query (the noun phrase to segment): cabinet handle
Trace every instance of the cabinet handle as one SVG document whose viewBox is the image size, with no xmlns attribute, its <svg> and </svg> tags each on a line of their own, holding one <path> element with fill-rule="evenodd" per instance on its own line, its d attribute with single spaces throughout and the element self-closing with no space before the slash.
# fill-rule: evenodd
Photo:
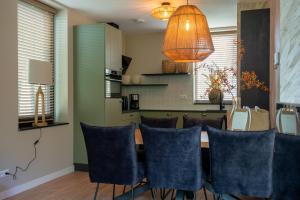
<svg viewBox="0 0 300 200">
<path fill-rule="evenodd" d="M 169 117 L 172 115 L 168 113 L 165 115 Z"/>
<path fill-rule="evenodd" d="M 200 114 L 203 116 L 207 116 L 207 114 L 205 113 Z"/>
</svg>

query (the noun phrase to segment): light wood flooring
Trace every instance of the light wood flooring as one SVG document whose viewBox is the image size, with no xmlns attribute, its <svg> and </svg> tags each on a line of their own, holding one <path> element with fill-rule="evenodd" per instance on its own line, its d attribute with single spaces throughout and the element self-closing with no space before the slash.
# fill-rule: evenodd
<svg viewBox="0 0 300 200">
<path fill-rule="evenodd" d="M 50 182 L 44 184 L 32 189 L 19 194 L 13 197 L 9 198 L 9 200 L 93 200 L 93 195 L 95 191 L 96 184 L 90 183 L 88 173 L 84 172 L 74 172 L 74 173 L 61 177 Z M 112 185 L 106 185 L 102 184 L 100 187 L 100 192 L 98 198 L 102 200 L 108 200 L 112 199 Z M 151 192 L 147 192 L 142 195 L 134 199 L 137 200 L 151 200 Z M 197 193 L 197 200 L 204 200 L 203 190 Z M 116 186 L 116 195 L 121 194 L 123 190 L 123 186 Z M 211 193 L 207 192 L 209 200 L 213 200 Z M 170 200 L 170 196 L 166 199 Z"/>
</svg>

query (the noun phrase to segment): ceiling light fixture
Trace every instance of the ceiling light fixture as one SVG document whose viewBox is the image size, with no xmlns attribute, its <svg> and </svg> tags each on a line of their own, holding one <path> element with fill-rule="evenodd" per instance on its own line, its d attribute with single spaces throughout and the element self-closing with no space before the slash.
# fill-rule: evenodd
<svg viewBox="0 0 300 200">
<path fill-rule="evenodd" d="M 168 20 L 172 14 L 173 14 L 176 9 L 176 7 L 172 7 L 169 2 L 163 2 L 160 7 L 158 7 L 152 10 L 152 16 L 157 19 L 164 20 Z"/>
<path fill-rule="evenodd" d="M 187 5 L 180 6 L 173 14 L 170 18 L 168 24 L 167 29 L 165 33 L 163 47 L 162 52 L 169 58 L 177 62 L 195 62 L 202 61 L 214 52 L 214 48 L 211 36 L 206 17 L 197 7 L 193 5 L 189 5 L 187 0 Z"/>
</svg>

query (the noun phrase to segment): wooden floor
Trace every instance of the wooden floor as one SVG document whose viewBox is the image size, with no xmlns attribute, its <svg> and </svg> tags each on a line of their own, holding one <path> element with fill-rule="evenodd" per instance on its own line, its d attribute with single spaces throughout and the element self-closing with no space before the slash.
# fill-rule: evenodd
<svg viewBox="0 0 300 200">
<path fill-rule="evenodd" d="M 74 172 L 74 173 L 67 175 L 44 184 L 32 189 L 19 194 L 13 197 L 9 198 L 9 200 L 92 200 L 93 195 L 95 191 L 96 184 L 90 183 L 89 178 L 87 173 L 83 172 Z M 112 185 L 100 185 L 100 195 L 97 199 L 106 200 L 112 199 Z M 136 198 L 136 200 L 142 200 L 151 199 L 151 195 L 150 192 L 146 192 L 146 193 Z M 197 194 L 197 200 L 204 200 L 203 191 L 199 191 Z M 116 188 L 116 194 L 121 194 L 123 187 L 118 185 Z M 208 192 L 208 199 L 213 200 L 211 193 Z M 166 199 L 170 200 L 170 197 Z"/>
</svg>

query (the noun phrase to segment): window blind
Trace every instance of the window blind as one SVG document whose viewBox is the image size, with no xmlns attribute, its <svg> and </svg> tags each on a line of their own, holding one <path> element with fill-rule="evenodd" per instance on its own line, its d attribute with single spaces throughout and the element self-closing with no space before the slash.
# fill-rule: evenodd
<svg viewBox="0 0 300 200">
<path fill-rule="evenodd" d="M 46 61 L 52 63 L 52 72 L 54 75 L 54 65 L 53 67 L 54 59 L 54 13 L 40 7 L 43 6 L 35 6 L 24 1 L 18 1 L 18 112 L 20 120 L 23 119 L 31 119 L 34 115 L 35 94 L 39 85 L 28 84 L 28 78 L 29 60 L 32 59 Z M 54 116 L 54 86 L 41 86 L 45 95 L 45 111 L 48 118 Z M 39 103 L 39 114 L 41 114 L 41 100 Z M 38 4 L 40 2 L 34 1 Z"/>
<path fill-rule="evenodd" d="M 236 70 L 237 62 L 237 34 L 234 30 L 234 32 L 220 32 L 212 33 L 212 38 L 215 49 L 215 52 L 211 54 L 208 58 L 201 62 L 195 63 L 194 93 L 194 99 L 196 103 L 204 103 L 209 102 L 208 97 L 205 93 L 206 89 L 208 88 L 207 81 L 203 74 L 209 75 L 209 71 L 207 68 L 199 67 L 205 63 L 212 65 L 215 63 L 220 69 L 230 68 L 232 67 Z M 231 84 L 237 85 L 237 81 L 235 76 L 231 72 L 228 79 Z M 232 95 L 224 92 L 224 101 L 232 101 Z M 237 87 L 235 87 L 232 92 L 234 96 L 237 96 Z"/>
</svg>

